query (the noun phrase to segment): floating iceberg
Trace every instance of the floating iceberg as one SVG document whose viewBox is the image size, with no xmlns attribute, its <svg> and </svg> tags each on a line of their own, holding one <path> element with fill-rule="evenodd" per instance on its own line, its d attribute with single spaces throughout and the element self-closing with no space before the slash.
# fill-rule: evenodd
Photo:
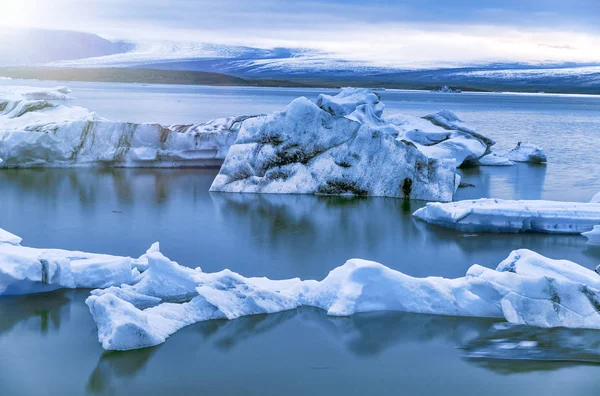
<svg viewBox="0 0 600 396">
<path fill-rule="evenodd" d="M 590 201 L 590 203 L 600 203 L 600 192 L 599 192 L 595 194 Z"/>
<path fill-rule="evenodd" d="M 21 246 L 21 238 L 0 229 L 0 295 L 26 294 L 44 292 L 65 288 L 103 288 L 125 284 L 132 283 L 138 274 L 147 267 L 147 259 L 145 255 L 136 260 L 132 258 L 54 249 L 40 249 Z"/>
<path fill-rule="evenodd" d="M 50 88 L 44 88 L 21 86 L 0 86 L 0 110 L 2 110 L 3 102 L 5 106 L 7 101 L 36 100 L 70 100 L 75 99 L 68 94 L 72 91 L 67 87 L 61 86 Z"/>
<path fill-rule="evenodd" d="M 535 232 L 565 234 L 578 234 L 589 231 L 596 225 L 600 224 L 600 204 L 534 200 L 528 201 L 519 201 L 492 199 L 481 199 L 477 200 L 468 200 L 449 203 L 430 203 L 415 212 L 413 216 L 432 224 L 457 229 L 464 232 Z"/>
<path fill-rule="evenodd" d="M 124 350 L 157 345 L 179 329 L 197 322 L 214 319 L 232 319 L 247 315 L 279 312 L 303 306 L 312 306 L 326 310 L 329 316 L 348 316 L 360 312 L 383 311 L 400 311 L 441 315 L 502 318 L 512 323 L 541 327 L 567 327 L 600 329 L 600 276 L 593 271 L 566 260 L 552 260 L 528 250 L 516 250 L 494 270 L 474 264 L 463 278 L 449 279 L 436 277 L 414 278 L 375 262 L 353 259 L 332 271 L 321 281 L 295 279 L 275 281 L 264 278 L 247 278 L 227 270 L 216 273 L 204 273 L 199 269 L 184 268 L 169 260 L 155 248 L 147 253 L 149 268 L 137 278 L 135 284 L 94 291 L 86 301 L 98 326 L 99 339 L 105 349 Z"/>
<path fill-rule="evenodd" d="M 440 160 L 427 157 L 413 145 L 398 140 L 384 128 L 358 122 L 349 118 L 334 116 L 304 97 L 295 100 L 282 111 L 274 113 L 266 117 L 247 120 L 242 126 L 238 136 L 211 187 L 211 191 L 232 192 L 348 195 L 369 195 L 445 201 L 452 200 L 455 188 L 455 162 L 450 160 Z M 362 104 L 362 110 L 369 111 Z"/>
<path fill-rule="evenodd" d="M 535 163 L 543 163 L 547 162 L 547 158 L 545 153 L 542 147 L 529 143 L 525 143 L 519 142 L 516 147 L 510 150 L 506 151 L 500 151 L 495 154 L 501 157 L 506 157 L 508 160 L 516 162 Z"/>
<path fill-rule="evenodd" d="M 475 160 L 489 153 L 494 141 L 476 132 L 448 110 L 422 117 L 395 115 L 383 118 L 384 106 L 378 95 L 369 90 L 346 88 L 336 96 L 320 95 L 316 104 L 305 98 L 296 99 L 281 112 L 277 112 L 263 118 L 245 121 L 240 132 L 210 190 L 228 192 L 353 195 L 371 195 L 430 200 L 450 201 L 458 184 L 454 168 L 467 160 Z"/>
<path fill-rule="evenodd" d="M 235 140 L 240 126 L 248 117 L 244 116 L 218 119 L 201 124 L 164 126 L 157 124 L 140 124 L 108 121 L 83 108 L 59 105 L 43 100 L 31 100 L 27 99 L 0 101 L 0 160 L 0 167 L 35 167 L 102 166 L 125 167 L 166 167 L 217 166 L 221 164 L 230 146 Z M 44 95 L 18 92 L 13 95 L 40 97 Z"/>
<path fill-rule="evenodd" d="M 599 245 L 600 247 L 600 225 L 596 225 L 592 230 L 587 232 L 583 232 L 582 235 L 588 238 L 588 244 L 593 245 Z"/>
<path fill-rule="evenodd" d="M 469 164 L 479 166 L 512 166 L 516 164 L 507 158 L 498 155 L 494 153 L 492 153 L 482 157 L 478 159 L 469 161 Z"/>
<path fill-rule="evenodd" d="M 148 252 L 149 268 L 139 278 L 139 282 L 133 286 L 94 291 L 86 301 L 92 315 L 98 326 L 99 341 L 106 350 L 127 350 L 157 345 L 164 342 L 166 338 L 181 328 L 197 322 L 214 319 L 232 319 L 246 315 L 272 313 L 297 308 L 297 298 L 284 292 L 300 282 L 299 280 L 273 281 L 263 278 L 246 278 L 227 270 L 210 274 L 202 272 L 199 268 L 195 270 L 183 267 L 169 260 L 157 251 Z"/>
</svg>

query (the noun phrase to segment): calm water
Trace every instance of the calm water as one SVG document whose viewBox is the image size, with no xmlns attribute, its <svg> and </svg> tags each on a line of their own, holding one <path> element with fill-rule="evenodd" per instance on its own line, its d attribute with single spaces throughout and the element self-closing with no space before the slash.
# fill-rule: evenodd
<svg viewBox="0 0 600 396">
<path fill-rule="evenodd" d="M 98 342 L 95 325 L 84 302 L 88 291 L 70 291 L 24 297 L 0 299 L 0 395 L 158 394 L 285 395 L 324 394 L 372 395 L 395 394 L 532 394 L 597 394 L 600 384 L 600 361 L 600 331 L 506 329 L 496 321 L 394 313 L 361 314 L 350 318 L 330 318 L 315 308 L 270 315 L 201 323 L 179 331 L 160 347 L 122 353 L 105 353 Z M 22 236 L 27 246 L 64 248 L 133 256 L 141 255 L 152 242 L 159 240 L 164 253 L 182 264 L 212 271 L 228 268 L 248 276 L 320 278 L 352 256 L 375 260 L 414 276 L 461 276 L 473 262 L 493 268 L 515 248 L 529 248 L 551 257 L 571 259 L 593 269 L 600 261 L 600 248 L 588 247 L 583 236 L 493 235 L 470 236 L 417 222 L 409 215 L 424 203 L 375 198 L 359 199 L 207 193 L 217 170 L 53 170 L 0 170 L 0 227 Z M 483 197 L 587 201 L 600 187 L 597 146 L 600 135 L 600 98 L 467 94 L 455 95 L 385 91 L 382 96 L 389 109 L 418 115 L 448 107 L 506 147 L 522 139 L 544 144 L 551 161 L 548 166 L 517 166 L 510 168 L 472 168 L 461 171 L 467 181 L 477 186 L 460 190 L 457 199 Z M 261 113 L 279 109 L 296 96 L 316 97 L 318 90 L 182 87 L 79 83 L 71 85 L 80 105 L 91 108 L 107 118 L 133 121 L 194 122 L 235 114 Z M 541 348 L 520 348 L 517 342 L 537 340 Z M 579 362 L 540 362 L 539 359 L 574 360 Z M 483 353 L 496 359 L 476 358 Z M 534 357 L 539 361 L 514 361 Z"/>
</svg>

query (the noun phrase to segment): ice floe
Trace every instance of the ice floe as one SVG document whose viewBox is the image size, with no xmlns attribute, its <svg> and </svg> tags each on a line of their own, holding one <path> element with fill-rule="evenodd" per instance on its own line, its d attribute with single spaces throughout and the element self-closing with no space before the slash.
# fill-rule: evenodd
<svg viewBox="0 0 600 396">
<path fill-rule="evenodd" d="M 44 100 L 24 99 L 30 97 L 37 98 L 63 92 L 61 87 L 58 91 L 12 91 L 12 99 L 0 102 L 0 167 L 59 167 L 82 166 L 147 167 L 220 166 L 229 148 L 236 138 L 241 123 L 249 117 L 243 116 L 218 119 L 201 124 L 164 126 L 157 124 L 140 124 L 109 121 L 84 108 L 57 104 Z M 3 93 L 0 89 L 0 99 Z"/>
<path fill-rule="evenodd" d="M 0 111 L 2 108 L 2 103 L 9 101 L 34 100 L 70 100 L 75 99 L 68 94 L 72 91 L 67 87 L 61 86 L 50 88 L 45 88 L 22 86 L 0 86 Z"/>
<path fill-rule="evenodd" d="M 362 312 L 383 311 L 399 311 L 440 315 L 501 318 L 513 323 L 541 327 L 567 327 L 600 329 L 600 276 L 593 271 L 566 260 L 553 260 L 528 250 L 515 251 L 494 270 L 474 264 L 463 278 L 449 279 L 437 277 L 415 278 L 375 262 L 353 259 L 332 271 L 321 281 L 292 279 L 277 281 L 261 278 L 247 278 L 227 270 L 215 273 L 204 273 L 199 269 L 184 268 L 166 258 L 155 248 L 147 253 L 149 268 L 136 279 L 137 284 L 94 291 L 86 302 L 98 326 L 99 339 L 105 349 L 124 350 L 157 345 L 179 329 L 197 322 L 215 319 L 232 319 L 247 315 L 281 312 L 303 306 L 319 307 L 332 316 L 347 316 Z"/>
<path fill-rule="evenodd" d="M 132 283 L 140 271 L 147 267 L 147 260 L 145 255 L 137 259 L 133 258 L 55 249 L 43 249 L 20 246 L 21 238 L 0 229 L 0 295 L 26 294 L 44 292 L 64 288 L 103 288 L 125 284 Z"/>
<path fill-rule="evenodd" d="M 510 150 L 506 151 L 499 151 L 495 153 L 501 157 L 506 157 L 508 160 L 516 162 L 535 163 L 543 163 L 547 162 L 547 157 L 542 147 L 529 143 L 519 142 L 516 147 Z"/>
<path fill-rule="evenodd" d="M 600 224 L 600 204 L 588 203 L 546 201 L 540 200 L 520 201 L 493 199 L 468 200 L 449 203 L 430 203 L 415 212 L 413 216 L 432 224 L 457 229 L 464 232 L 535 232 L 565 234 L 578 234 L 589 231 L 596 225 Z"/>
<path fill-rule="evenodd" d="M 593 245 L 599 245 L 600 247 L 600 225 L 596 225 L 591 231 L 583 232 L 582 235 L 588 238 L 588 244 Z"/>
</svg>

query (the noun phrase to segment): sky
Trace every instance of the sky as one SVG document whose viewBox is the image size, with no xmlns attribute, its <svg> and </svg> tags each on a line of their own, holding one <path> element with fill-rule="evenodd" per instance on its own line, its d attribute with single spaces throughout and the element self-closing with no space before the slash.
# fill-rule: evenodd
<svg viewBox="0 0 600 396">
<path fill-rule="evenodd" d="M 402 1 L 380 0 L 159 0 L 0 0 L 0 27 L 28 27 L 86 31 L 111 39 L 124 39 L 138 42 L 157 41 L 189 41 L 252 46 L 264 48 L 282 47 L 309 48 L 330 53 L 343 59 L 368 61 L 379 66 L 404 66 L 412 64 L 463 64 L 487 62 L 517 62 L 540 63 L 567 62 L 600 62 L 600 0 L 412 0 Z"/>
</svg>

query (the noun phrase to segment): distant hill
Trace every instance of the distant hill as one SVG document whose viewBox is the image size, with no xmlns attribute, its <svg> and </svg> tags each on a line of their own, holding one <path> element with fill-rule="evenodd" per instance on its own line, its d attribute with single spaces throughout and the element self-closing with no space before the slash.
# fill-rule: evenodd
<svg viewBox="0 0 600 396">
<path fill-rule="evenodd" d="M 15 79 L 28 79 L 62 81 L 118 82 L 127 83 L 172 84 L 206 85 L 221 86 L 262 86 L 285 87 L 303 87 L 308 86 L 300 82 L 293 82 L 285 80 L 257 79 L 247 79 L 218 73 L 206 72 L 151 69 L 125 68 L 56 68 L 34 67 L 0 67 L 0 76 Z"/>
<path fill-rule="evenodd" d="M 131 51 L 134 45 L 123 42 L 112 42 L 93 34 L 69 31 L 19 28 L 0 28 L 0 66 L 27 65 L 34 65 L 52 62 L 104 56 Z"/>
</svg>

